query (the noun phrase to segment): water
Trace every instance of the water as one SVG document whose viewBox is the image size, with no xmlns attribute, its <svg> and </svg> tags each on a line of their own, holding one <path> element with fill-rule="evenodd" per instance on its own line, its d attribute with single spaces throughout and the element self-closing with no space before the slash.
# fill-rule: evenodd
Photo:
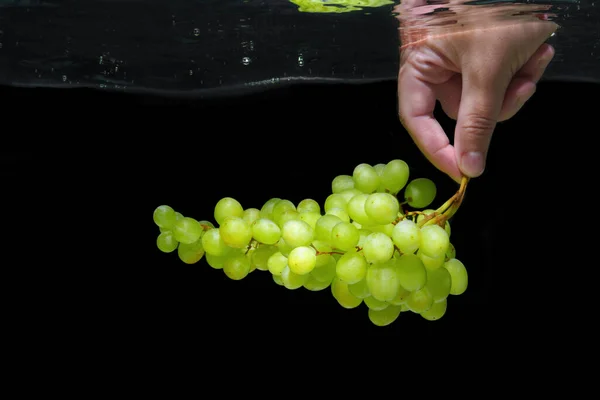
<svg viewBox="0 0 600 400">
<path fill-rule="evenodd" d="M 356 7 L 360 2 L 355 0 L 352 7 L 337 7 L 335 13 L 305 12 L 325 9 L 322 3 L 295 0 L 298 4 L 285 0 L 256 1 L 212 0 L 93 0 L 82 2 L 63 0 L 0 0 L 0 83 L 5 85 L 67 87 L 90 87 L 121 91 L 149 91 L 180 96 L 214 95 L 304 81 L 361 83 L 394 79 L 397 73 L 398 43 L 398 22 L 394 15 L 394 5 L 389 1 L 374 3 L 377 7 Z M 557 49 L 555 60 L 544 77 L 550 80 L 600 81 L 600 1 L 556 2 L 552 10 L 563 27 L 551 41 Z"/>
</svg>

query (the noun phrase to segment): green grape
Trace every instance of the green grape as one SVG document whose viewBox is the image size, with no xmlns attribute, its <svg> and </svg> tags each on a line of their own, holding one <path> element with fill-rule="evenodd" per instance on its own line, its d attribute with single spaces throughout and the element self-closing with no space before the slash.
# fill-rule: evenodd
<svg viewBox="0 0 600 400">
<path fill-rule="evenodd" d="M 301 275 L 295 274 L 287 265 L 281 273 L 281 277 L 284 287 L 290 290 L 295 290 L 301 287 L 309 280 L 310 274 Z"/>
<path fill-rule="evenodd" d="M 435 258 L 429 257 L 425 255 L 419 250 L 416 255 L 420 258 L 427 270 L 434 270 L 442 267 L 445 261 L 445 257 L 439 257 Z"/>
<path fill-rule="evenodd" d="M 220 225 L 224 222 L 227 217 L 234 217 L 243 218 L 244 210 L 242 206 L 236 199 L 229 197 L 225 197 L 218 201 L 214 209 L 214 218 L 216 222 Z"/>
<path fill-rule="evenodd" d="M 468 286 L 468 276 L 467 271 L 463 263 L 455 258 L 453 258 L 444 263 L 444 267 L 450 273 L 451 279 L 451 285 L 450 294 L 455 295 L 459 295 L 463 294 L 466 290 Z"/>
<path fill-rule="evenodd" d="M 387 326 L 394 322 L 399 316 L 403 307 L 391 305 L 383 309 L 378 311 L 370 309 L 368 311 L 368 316 L 370 321 L 375 325 L 381 327 Z"/>
<path fill-rule="evenodd" d="M 255 208 L 249 208 L 245 210 L 244 210 L 242 218 L 248 225 L 252 225 L 254 222 L 260 218 L 260 210 L 259 210 Z"/>
<path fill-rule="evenodd" d="M 244 278 L 249 274 L 251 265 L 249 259 L 243 254 L 234 252 L 228 257 L 224 261 L 223 266 L 223 270 L 226 276 L 233 280 L 240 280 Z"/>
<path fill-rule="evenodd" d="M 330 282 L 322 282 L 318 280 L 313 276 L 311 275 L 310 274 L 308 280 L 304 283 L 303 287 L 311 291 L 320 291 L 325 289 L 329 287 L 330 286 Z"/>
<path fill-rule="evenodd" d="M 352 177 L 354 182 L 354 187 L 360 191 L 366 194 L 370 194 L 376 191 L 381 183 L 380 178 L 375 169 L 371 165 L 363 163 L 355 167 Z"/>
<path fill-rule="evenodd" d="M 276 252 L 270 256 L 267 261 L 267 267 L 270 272 L 274 275 L 281 275 L 282 271 L 287 267 L 288 260 L 286 256 L 285 256 L 280 252 Z"/>
<path fill-rule="evenodd" d="M 282 199 L 278 198 L 272 198 L 265 202 L 264 204 L 261 208 L 260 212 L 261 214 L 261 218 L 272 219 L 272 213 L 274 205 L 280 201 Z"/>
<path fill-rule="evenodd" d="M 431 321 L 438 320 L 443 317 L 446 311 L 447 307 L 447 299 L 442 300 L 442 301 L 435 303 L 427 310 L 419 314 L 427 320 Z"/>
<path fill-rule="evenodd" d="M 362 228 L 364 228 L 369 230 L 373 232 L 378 232 L 383 233 L 391 238 L 395 225 L 391 223 L 389 223 L 391 224 L 366 226 Z"/>
<path fill-rule="evenodd" d="M 317 258 L 315 249 L 311 247 L 304 246 L 300 246 L 293 249 L 290 253 L 288 257 L 288 266 L 292 272 L 298 275 L 305 275 L 311 272 L 315 267 Z"/>
<path fill-rule="evenodd" d="M 366 214 L 365 209 L 365 204 L 367 199 L 369 195 L 361 193 L 353 197 L 348 203 L 347 207 L 347 211 L 349 215 L 352 220 L 357 222 L 362 225 L 368 226 L 371 225 L 376 225 L 376 223 Z"/>
<path fill-rule="evenodd" d="M 404 194 L 405 199 L 411 207 L 421 209 L 430 205 L 434 200 L 437 193 L 437 189 L 435 184 L 432 180 L 425 178 L 417 178 L 408 183 L 405 189 Z"/>
<path fill-rule="evenodd" d="M 405 304 L 407 298 L 410 294 L 411 292 L 407 290 L 399 284 L 397 295 L 393 299 L 388 301 L 388 303 L 392 305 L 399 306 Z"/>
<path fill-rule="evenodd" d="M 348 222 L 340 222 L 333 227 L 331 234 L 331 238 L 330 242 L 333 247 L 339 249 L 343 251 L 349 251 L 354 250 L 357 245 L 360 238 L 360 234 L 358 229 L 355 226 Z"/>
<path fill-rule="evenodd" d="M 424 287 L 420 289 L 410 293 L 406 300 L 406 304 L 410 310 L 416 313 L 421 313 L 425 311 L 429 310 L 434 303 L 433 297 L 427 287 Z"/>
<path fill-rule="evenodd" d="M 383 310 L 389 306 L 390 305 L 386 302 L 380 301 L 371 296 L 368 297 L 363 299 L 363 300 L 365 304 L 370 309 L 375 311 L 379 311 Z"/>
<path fill-rule="evenodd" d="M 272 275 L 273 279 L 273 280 L 276 284 L 280 286 L 284 286 L 284 284 L 281 275 Z"/>
<path fill-rule="evenodd" d="M 175 211 L 169 206 L 165 205 L 161 205 L 154 210 L 153 215 L 153 219 L 155 223 L 159 228 L 163 228 L 167 230 L 171 230 L 177 219 Z"/>
<path fill-rule="evenodd" d="M 354 196 L 364 194 L 358 190 L 354 188 L 350 189 L 348 189 L 341 192 L 339 194 L 343 196 L 346 201 L 346 204 L 349 204 L 350 201 Z"/>
<path fill-rule="evenodd" d="M 385 164 L 381 163 L 374 165 L 373 167 L 379 176 L 381 177 L 382 172 L 385 167 Z M 382 187 L 381 184 L 380 187 Z"/>
<path fill-rule="evenodd" d="M 421 240 L 421 230 L 412 220 L 404 219 L 394 226 L 391 236 L 394 244 L 398 247 L 401 252 L 405 254 L 414 254 L 417 249 L 419 248 Z"/>
<path fill-rule="evenodd" d="M 326 257 L 327 262 L 316 267 L 311 271 L 311 275 L 321 282 L 331 283 L 331 282 L 335 276 L 336 272 L 336 266 L 337 262 L 332 256 L 328 255 L 320 255 L 316 257 L 319 261 L 322 257 Z"/>
<path fill-rule="evenodd" d="M 331 234 L 333 227 L 342 221 L 339 217 L 332 215 L 326 215 L 328 214 L 322 216 L 317 220 L 314 231 L 315 231 L 315 239 L 324 242 L 329 243 L 331 239 Z"/>
<path fill-rule="evenodd" d="M 367 237 L 362 247 L 362 249 L 364 256 L 369 263 L 382 263 L 391 259 L 394 252 L 394 246 L 390 237 L 382 233 L 374 232 Z"/>
<path fill-rule="evenodd" d="M 361 281 L 366 276 L 368 265 L 364 257 L 359 253 L 347 253 L 339 257 L 341 258 L 337 261 L 336 270 L 336 276 L 343 281 L 349 284 L 354 284 Z"/>
<path fill-rule="evenodd" d="M 305 199 L 298 203 L 297 209 L 298 213 L 304 213 L 309 212 L 320 213 L 320 206 L 318 202 L 312 199 Z"/>
<path fill-rule="evenodd" d="M 440 268 L 432 271 L 427 271 L 427 281 L 426 286 L 429 290 L 433 298 L 435 303 L 442 301 L 446 299 L 450 293 L 451 287 L 451 276 L 448 270 L 444 268 Z"/>
<path fill-rule="evenodd" d="M 451 243 L 449 243 L 448 249 L 446 252 L 446 259 L 449 259 L 456 258 L 456 250 L 453 244 Z"/>
<path fill-rule="evenodd" d="M 287 244 L 283 238 L 281 238 L 277 243 L 276 245 L 280 252 L 287 257 L 293 248 L 293 247 L 288 244 Z"/>
<path fill-rule="evenodd" d="M 207 229 L 215 228 L 214 224 L 212 222 L 205 220 L 202 220 L 198 221 L 201 226 L 202 226 L 204 231 L 209 230 Z M 182 216 L 181 218 L 183 218 Z M 179 217 L 178 219 L 180 219 Z"/>
<path fill-rule="evenodd" d="M 381 225 L 390 224 L 396 220 L 399 209 L 399 203 L 395 196 L 388 193 L 373 193 L 368 196 L 365 202 L 364 211 L 371 221 L 375 222 L 376 225 Z"/>
<path fill-rule="evenodd" d="M 276 223 L 269 219 L 264 218 L 260 218 L 254 222 L 251 227 L 252 231 L 252 237 L 259 242 L 264 244 L 273 245 L 279 241 L 281 237 L 281 230 Z"/>
<path fill-rule="evenodd" d="M 314 230 L 316 226 L 316 223 L 321 216 L 322 215 L 318 212 L 301 212 L 299 215 L 299 219 L 309 224 L 313 229 Z"/>
<path fill-rule="evenodd" d="M 449 238 L 447 233 L 443 228 L 438 225 L 428 225 L 421 227 L 421 237 L 419 251 L 425 255 L 434 258 L 444 257 L 449 246 Z"/>
<path fill-rule="evenodd" d="M 177 249 L 179 243 L 178 242 L 171 231 L 167 231 L 160 233 L 158 237 L 156 243 L 159 250 L 165 253 L 170 253 Z"/>
<path fill-rule="evenodd" d="M 300 220 L 300 213 L 299 213 L 295 210 L 285 210 L 279 217 L 276 221 L 273 221 L 282 229 L 286 222 L 294 220 Z"/>
<path fill-rule="evenodd" d="M 331 284 L 331 289 L 333 297 L 336 299 L 341 306 L 347 309 L 352 309 L 357 307 L 364 301 L 355 296 L 349 291 L 348 284 L 344 282 L 338 278 L 334 278 Z"/>
<path fill-rule="evenodd" d="M 381 184 L 387 191 L 393 195 L 397 194 L 407 183 L 409 178 L 409 168 L 406 162 L 402 160 L 392 160 L 386 164 L 380 175 Z"/>
<path fill-rule="evenodd" d="M 428 209 L 421 211 L 421 214 L 417 215 L 417 217 L 415 220 L 416 223 L 418 223 L 433 213 L 437 212 L 436 211 L 432 209 Z M 448 236 L 450 236 L 451 230 L 450 225 L 451 224 L 447 221 L 446 220 L 444 229 L 448 234 Z M 434 217 L 430 218 L 433 219 L 433 218 Z"/>
<path fill-rule="evenodd" d="M 393 259 L 383 264 L 375 264 L 369 267 L 365 278 L 371 296 L 380 301 L 389 301 L 395 298 L 398 292 L 400 285 L 397 268 Z"/>
<path fill-rule="evenodd" d="M 314 231 L 312 227 L 307 223 L 303 221 L 299 220 L 291 220 L 286 222 L 283 226 L 281 236 L 285 241 L 287 243 L 292 247 L 306 246 L 310 245 L 314 238 Z"/>
<path fill-rule="evenodd" d="M 374 233 L 372 231 L 368 229 L 360 228 L 359 231 L 360 237 L 357 246 L 362 247 L 363 247 L 366 240 L 368 236 L 372 233 Z"/>
<path fill-rule="evenodd" d="M 351 293 L 358 298 L 363 299 L 364 299 L 371 296 L 371 294 L 368 288 L 367 284 L 366 279 L 362 279 L 362 280 L 356 283 L 348 285 L 348 287 Z"/>
<path fill-rule="evenodd" d="M 268 259 L 279 250 L 274 246 L 266 245 L 262 245 L 257 248 L 253 253 L 251 257 L 252 264 L 258 269 L 262 271 L 268 271 Z"/>
<path fill-rule="evenodd" d="M 230 247 L 225 243 L 221 237 L 220 230 L 218 229 L 210 229 L 201 237 L 202 245 L 206 253 L 215 256 L 223 256 L 229 251 Z"/>
<path fill-rule="evenodd" d="M 284 212 L 289 210 L 296 211 L 296 208 L 294 204 L 290 201 L 285 199 L 281 199 L 273 206 L 272 215 L 272 220 L 279 225 L 279 220 Z"/>
<path fill-rule="evenodd" d="M 187 264 L 194 264 L 198 262 L 204 256 L 205 252 L 203 248 L 201 238 L 194 243 L 190 244 L 181 243 L 178 248 L 178 255 L 181 261 Z"/>
<path fill-rule="evenodd" d="M 227 217 L 220 226 L 219 229 L 222 239 L 229 247 L 238 248 L 245 248 L 250 242 L 252 238 L 252 229 L 248 223 L 239 217 Z"/>
<path fill-rule="evenodd" d="M 340 193 L 346 190 L 355 188 L 354 187 L 354 181 L 352 177 L 353 176 L 345 175 L 339 175 L 334 178 L 332 182 L 332 193 Z"/>
<path fill-rule="evenodd" d="M 399 284 L 405 289 L 412 292 L 420 289 L 426 284 L 427 278 L 427 272 L 421 260 L 418 256 L 411 254 L 405 254 L 395 260 Z"/>
<path fill-rule="evenodd" d="M 326 215 L 332 215 L 337 216 L 341 220 L 344 222 L 350 222 L 350 218 L 346 210 L 339 208 L 330 208 L 326 213 Z"/>
<path fill-rule="evenodd" d="M 205 254 L 205 258 L 208 265 L 215 269 L 222 269 L 224 265 L 225 260 L 228 259 L 230 253 L 228 252 L 225 254 L 220 256 L 216 256 L 208 253 Z"/>
<path fill-rule="evenodd" d="M 327 214 L 327 211 L 333 208 L 340 208 L 345 210 L 347 206 L 347 201 L 343 195 L 334 193 L 334 194 L 329 195 L 326 199 L 324 205 L 324 210 Z"/>
<path fill-rule="evenodd" d="M 201 236 L 203 232 L 203 229 L 200 225 L 194 218 L 185 217 L 177 221 L 176 221 L 173 227 L 173 233 L 174 237 L 177 241 L 181 243 L 190 244 L 196 242 Z"/>
</svg>

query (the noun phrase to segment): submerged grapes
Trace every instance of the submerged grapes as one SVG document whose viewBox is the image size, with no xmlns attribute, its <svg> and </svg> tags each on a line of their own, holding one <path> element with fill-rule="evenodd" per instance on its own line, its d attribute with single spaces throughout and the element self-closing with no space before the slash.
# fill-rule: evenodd
<svg viewBox="0 0 600 400">
<path fill-rule="evenodd" d="M 159 250 L 165 253 L 176 252 L 183 263 L 194 264 L 204 258 L 210 267 L 221 270 L 231 280 L 240 280 L 257 270 L 267 272 L 276 284 L 291 290 L 302 288 L 312 291 L 330 290 L 333 298 L 342 308 L 351 309 L 364 305 L 368 319 L 376 326 L 388 326 L 406 312 L 417 313 L 430 322 L 444 317 L 450 297 L 463 294 L 467 290 L 468 278 L 466 267 L 456 256 L 456 250 L 451 242 L 449 220 L 460 204 L 467 183 L 462 184 L 457 194 L 437 210 L 429 208 L 436 199 L 437 191 L 434 182 L 426 178 L 409 179 L 409 167 L 403 160 L 393 160 L 386 164 L 369 165 L 364 163 L 356 166 L 351 175 L 339 175 L 332 180 L 331 193 L 322 204 L 313 199 L 305 199 L 296 204 L 287 199 L 270 198 L 260 208 L 245 208 L 235 198 L 225 197 L 218 202 L 212 212 L 215 223 L 184 216 L 165 204 L 154 210 L 153 220 L 160 230 L 156 243 Z"/>
</svg>

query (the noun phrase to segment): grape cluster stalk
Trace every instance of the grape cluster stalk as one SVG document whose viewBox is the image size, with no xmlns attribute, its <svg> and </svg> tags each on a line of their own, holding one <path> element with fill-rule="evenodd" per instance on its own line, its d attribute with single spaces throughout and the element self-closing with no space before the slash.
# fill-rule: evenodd
<svg viewBox="0 0 600 400">
<path fill-rule="evenodd" d="M 184 216 L 166 204 L 155 208 L 153 218 L 160 231 L 156 243 L 159 250 L 166 253 L 176 252 L 185 264 L 195 264 L 204 258 L 210 267 L 223 271 L 231 280 L 241 280 L 256 270 L 268 272 L 276 284 L 291 290 L 303 288 L 313 291 L 330 290 L 335 300 L 345 309 L 354 309 L 365 303 L 369 320 L 376 326 L 389 326 L 404 312 L 413 312 L 430 321 L 437 320 L 445 315 L 449 296 L 463 294 L 469 285 L 465 265 L 456 256 L 456 251 L 451 241 L 450 219 L 457 211 L 465 195 L 468 179 L 464 177 L 456 194 L 437 209 L 428 208 L 436 199 L 437 187 L 429 178 L 416 178 L 409 181 L 410 171 L 406 161 L 397 159 L 384 164 L 371 165 L 364 163 L 357 165 L 351 175 L 339 175 L 332 180 L 332 191 L 322 205 L 309 197 L 296 204 L 287 199 L 271 198 L 259 208 L 245 208 L 233 197 L 224 197 L 214 207 L 214 222 Z"/>
</svg>

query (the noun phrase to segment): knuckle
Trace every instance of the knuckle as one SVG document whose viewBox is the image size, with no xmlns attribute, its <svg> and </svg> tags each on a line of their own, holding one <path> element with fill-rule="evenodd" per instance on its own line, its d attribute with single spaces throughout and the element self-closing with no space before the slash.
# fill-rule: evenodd
<svg viewBox="0 0 600 400">
<path fill-rule="evenodd" d="M 473 114 L 468 116 L 462 126 L 462 129 L 465 135 L 474 139 L 487 138 L 491 134 L 494 129 L 496 125 L 496 120 L 482 115 Z"/>
</svg>

